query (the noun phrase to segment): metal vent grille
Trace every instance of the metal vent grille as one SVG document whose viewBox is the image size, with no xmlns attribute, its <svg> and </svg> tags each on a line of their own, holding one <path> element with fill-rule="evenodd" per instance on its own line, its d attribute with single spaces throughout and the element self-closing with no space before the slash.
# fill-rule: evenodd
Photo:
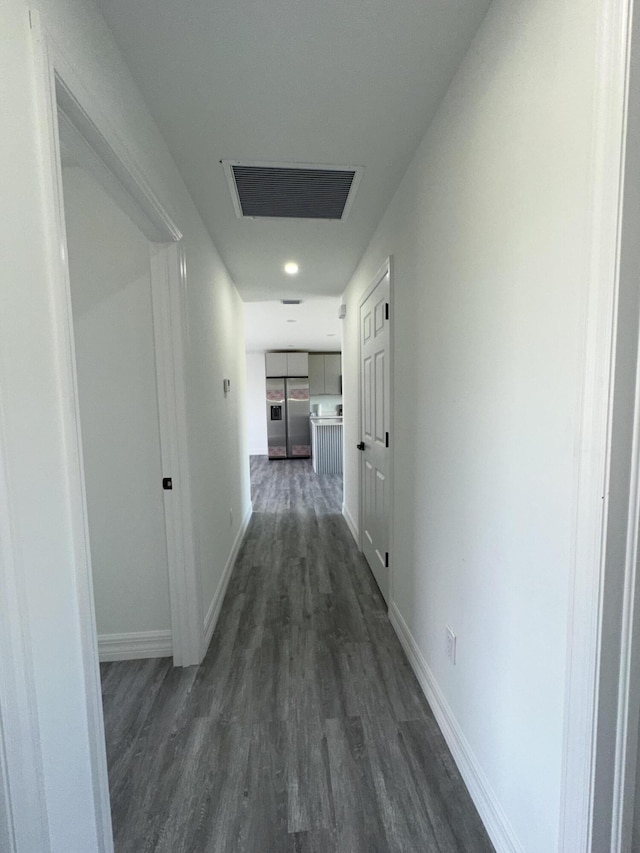
<svg viewBox="0 0 640 853">
<path fill-rule="evenodd" d="M 237 216 L 247 218 L 288 218 L 338 220 L 345 219 L 351 206 L 357 185 L 361 177 L 362 167 L 348 167 L 286 164 L 244 163 L 233 161 L 221 161 L 226 171 Z"/>
</svg>

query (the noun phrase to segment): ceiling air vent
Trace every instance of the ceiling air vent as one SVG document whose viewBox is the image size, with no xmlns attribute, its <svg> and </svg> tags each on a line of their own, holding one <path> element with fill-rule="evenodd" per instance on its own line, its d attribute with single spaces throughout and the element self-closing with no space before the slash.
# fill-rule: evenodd
<svg viewBox="0 0 640 853">
<path fill-rule="evenodd" d="M 286 218 L 344 220 L 348 214 L 364 167 L 351 167 L 303 164 L 254 163 L 223 160 L 222 164 L 225 170 L 237 216 L 241 218 Z"/>
</svg>

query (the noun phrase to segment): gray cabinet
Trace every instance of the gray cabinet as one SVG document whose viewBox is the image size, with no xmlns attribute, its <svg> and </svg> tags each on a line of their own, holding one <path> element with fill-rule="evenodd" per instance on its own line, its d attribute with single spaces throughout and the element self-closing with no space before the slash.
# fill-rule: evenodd
<svg viewBox="0 0 640 853">
<path fill-rule="evenodd" d="M 309 354 L 305 352 L 296 352 L 292 353 L 280 352 L 266 352 L 265 357 L 266 377 L 304 377 L 308 376 L 308 362 Z"/>
<path fill-rule="evenodd" d="M 324 355 L 311 353 L 309 356 L 309 393 L 313 396 L 324 394 L 325 370 Z"/>
<path fill-rule="evenodd" d="M 308 365 L 308 360 L 309 354 L 305 352 L 298 352 L 294 353 L 287 353 L 287 376 L 292 377 L 307 377 L 309 368 Z"/>
<path fill-rule="evenodd" d="M 309 357 L 309 395 L 332 395 L 337 396 L 342 394 L 341 381 L 341 353 L 329 353 L 325 354 L 311 353 Z"/>
<path fill-rule="evenodd" d="M 324 385 L 325 389 L 324 393 L 330 395 L 342 395 L 341 368 L 341 353 L 334 353 L 324 355 Z"/>
<path fill-rule="evenodd" d="M 282 377 L 287 375 L 287 353 L 271 352 L 265 353 L 266 377 Z"/>
</svg>

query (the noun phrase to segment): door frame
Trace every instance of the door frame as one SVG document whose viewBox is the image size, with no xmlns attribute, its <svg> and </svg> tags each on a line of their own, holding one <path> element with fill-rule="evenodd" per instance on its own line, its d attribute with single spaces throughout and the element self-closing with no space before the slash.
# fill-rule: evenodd
<svg viewBox="0 0 640 853">
<path fill-rule="evenodd" d="M 605 635 L 619 635 L 618 670 L 612 674 L 602 671 L 599 690 L 604 697 L 616 691 L 616 716 L 615 721 L 607 707 L 602 711 L 606 725 L 615 730 L 615 751 L 612 762 L 609 749 L 605 750 L 607 760 L 600 760 L 597 770 L 613 788 L 611 808 L 611 850 L 631 853 L 635 805 L 640 803 L 640 790 L 636 790 L 640 715 L 640 451 L 640 284 L 637 273 L 640 263 L 640 245 L 637 238 L 640 227 L 640 20 L 630 21 L 628 52 L 624 152 L 621 173 L 622 197 L 620 219 L 619 276 L 620 306 L 618 313 L 618 350 L 624 355 L 635 350 L 636 357 L 631 376 L 614 377 L 614 410 L 622 388 L 624 420 L 631 424 L 624 441 L 614 444 L 618 462 L 612 461 L 612 471 L 629 471 L 629 480 L 613 475 L 611 491 L 620 489 L 618 482 L 622 479 L 624 501 L 628 509 L 626 521 L 626 539 L 618 546 L 619 560 L 614 566 L 608 565 L 605 577 L 605 596 L 619 595 L 619 619 L 605 622 Z M 633 390 L 629 387 L 632 379 L 635 383 Z"/>
<path fill-rule="evenodd" d="M 154 245 L 151 260 L 153 305 L 163 465 L 171 461 L 171 475 L 179 488 L 165 492 L 174 659 L 179 666 L 199 663 L 204 652 L 204 633 L 195 550 L 186 425 L 185 349 L 187 342 L 185 287 L 186 273 L 181 232 L 148 183 L 133 153 L 121 140 L 92 92 L 88 90 L 36 11 L 29 12 L 36 68 L 36 109 L 42 118 L 43 206 L 47 227 L 46 246 L 52 278 L 51 310 L 56 336 L 56 368 L 60 391 L 64 452 L 67 461 L 65 487 L 69 496 L 74 578 L 85 686 L 87 732 L 99 853 L 113 853 L 113 843 L 88 528 L 63 197 L 58 114 L 59 108 L 76 131 L 93 166 L 93 174 L 109 190 Z M 33 680 L 28 637 L 22 629 L 28 622 L 19 576 L 12 585 L 0 582 L 0 595 L 13 595 L 18 602 L 0 632 L 14 639 L 6 672 L 24 672 L 25 683 L 14 709 L 9 679 L 0 671 L 0 694 L 10 697 L 3 709 L 3 725 L 18 736 L 17 750 L 7 750 L 11 812 L 18 849 L 49 850 L 46 801 L 42 785 L 41 736 L 32 695 Z M 39 831 L 38 843 L 29 848 L 25 835 L 18 839 L 18 830 L 29 823 Z M 9 539 L 1 556 L 3 568 L 18 562 Z M 0 476 L 0 502 L 9 495 Z M 21 722 L 16 719 L 21 708 L 29 711 Z M 30 772 L 32 787 L 22 784 Z"/>
<path fill-rule="evenodd" d="M 0 729 L 0 772 L 4 777 L 0 793 L 5 799 L 11 845 L 9 853 L 38 850 L 46 853 L 50 851 L 46 798 L 43 783 L 43 763 L 40 745 L 40 732 L 36 707 L 36 679 L 27 636 L 23 626 L 28 623 L 26 595 L 18 550 L 14 541 L 5 434 L 4 417 L 0 398 L 0 611 L 3 615 L 0 621 Z"/>
<path fill-rule="evenodd" d="M 389 477 L 388 527 L 389 547 L 388 605 L 389 609 L 393 601 L 393 565 L 394 543 L 394 458 L 395 436 L 395 419 L 393 358 L 394 346 L 394 317 L 395 313 L 394 292 L 394 257 L 390 255 L 376 273 L 371 282 L 358 301 L 358 411 L 358 435 L 362 441 L 362 398 L 363 380 L 361 367 L 362 362 L 360 318 L 362 307 L 379 283 L 388 275 L 389 281 L 388 359 L 389 373 L 389 426 L 390 436 L 388 477 Z M 362 454 L 359 452 L 359 472 L 358 479 L 359 501 L 358 548 L 363 552 L 363 539 L 364 535 L 363 516 L 364 488 L 363 489 L 364 471 Z"/>
<path fill-rule="evenodd" d="M 624 778 L 624 762 L 628 760 L 629 686 L 628 676 L 635 641 L 629 633 L 631 602 L 635 580 L 635 546 L 638 536 L 638 519 L 626 515 L 623 535 L 616 528 L 617 519 L 610 515 L 616 497 L 623 515 L 636 512 L 638 439 L 636 410 L 635 435 L 618 450 L 613 442 L 626 414 L 618 409 L 618 392 L 636 399 L 637 367 L 631 377 L 616 372 L 616 355 L 638 341 L 638 314 L 625 324 L 620 298 L 626 272 L 621 267 L 629 209 L 625 211 L 625 170 L 627 146 L 633 0 L 610 0 L 602 4 L 597 37 L 590 208 L 592 212 L 586 306 L 585 365 L 581 405 L 581 434 L 577 445 L 578 477 L 566 655 L 566 678 L 559 835 L 558 851 L 588 853 L 596 843 L 595 832 L 612 830 L 604 845 L 617 853 L 624 850 L 627 815 L 622 806 L 633 780 Z M 633 474 L 630 481 L 617 462 L 626 455 Z M 637 169 L 632 178 L 636 195 L 640 189 Z M 636 216 L 634 224 L 640 228 L 640 217 Z M 607 748 L 613 738 L 616 749 Z"/>
<path fill-rule="evenodd" d="M 166 534 L 171 620 L 171 642 L 174 665 L 185 666 L 199 663 L 203 654 L 203 617 L 196 567 L 188 458 L 185 369 L 186 327 L 186 264 L 181 232 L 139 172 L 124 147 L 118 151 L 116 139 L 108 139 L 109 126 L 99 126 L 80 99 L 84 93 L 67 68 L 61 69 L 63 59 L 55 52 L 52 71 L 57 123 L 56 143 L 63 137 L 65 146 L 77 161 L 135 223 L 149 242 L 152 314 L 162 474 L 172 478 L 172 490 L 163 490 L 163 506 Z M 61 172 L 55 189 L 59 245 L 67 247 Z M 81 431 L 77 401 L 77 385 L 72 315 L 67 305 L 71 327 L 71 354 L 78 435 Z M 69 269 L 64 262 L 65 287 L 69 288 Z M 50 56 L 53 44 L 45 32 Z M 55 167 L 60 168 L 59 149 Z M 84 494 L 85 485 L 82 471 L 81 483 Z"/>
<path fill-rule="evenodd" d="M 154 348 L 161 460 L 163 476 L 172 476 L 173 489 L 163 492 L 163 510 L 166 534 L 171 620 L 171 652 L 175 666 L 185 666 L 200 662 L 203 652 L 203 638 L 199 632 L 203 619 L 195 569 L 193 522 L 189 482 L 184 351 L 186 344 L 186 260 L 180 232 L 156 199 L 135 198 L 142 193 L 129 172 L 123 174 L 123 164 L 112 161 L 109 166 L 98 152 L 105 149 L 105 138 L 96 139 L 96 133 L 87 122 L 79 104 L 56 77 L 56 92 L 58 135 L 64 149 L 108 194 L 138 227 L 148 241 Z M 65 229 L 63 205 L 61 229 Z M 126 647 L 123 657 L 132 656 Z M 136 656 L 144 654 L 138 647 Z"/>
</svg>

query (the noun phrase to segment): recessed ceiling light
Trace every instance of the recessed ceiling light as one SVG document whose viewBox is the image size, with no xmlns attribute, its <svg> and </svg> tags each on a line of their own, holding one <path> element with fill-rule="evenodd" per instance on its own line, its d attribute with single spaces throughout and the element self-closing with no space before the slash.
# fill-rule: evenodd
<svg viewBox="0 0 640 853">
<path fill-rule="evenodd" d="M 290 275 L 296 275 L 299 271 L 299 265 L 295 262 L 292 261 L 285 263 L 284 268 L 285 272 Z"/>
</svg>

